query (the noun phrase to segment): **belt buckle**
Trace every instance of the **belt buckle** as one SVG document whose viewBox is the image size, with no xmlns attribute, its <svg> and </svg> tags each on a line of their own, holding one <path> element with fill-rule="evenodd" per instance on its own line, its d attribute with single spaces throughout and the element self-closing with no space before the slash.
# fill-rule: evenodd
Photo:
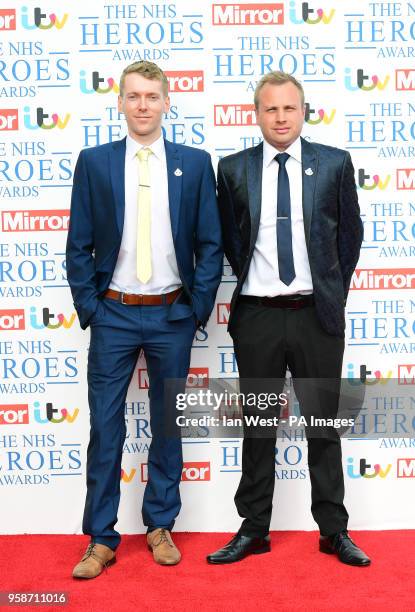
<svg viewBox="0 0 415 612">
<path fill-rule="evenodd" d="M 124 300 L 124 296 L 132 295 L 132 294 L 121 292 L 120 295 L 120 303 L 124 305 L 129 305 L 129 303 L 125 301 Z M 140 298 L 139 303 L 139 305 L 142 305 L 142 301 L 143 295 L 139 294 L 141 295 L 135 296 L 136 297 Z"/>
</svg>

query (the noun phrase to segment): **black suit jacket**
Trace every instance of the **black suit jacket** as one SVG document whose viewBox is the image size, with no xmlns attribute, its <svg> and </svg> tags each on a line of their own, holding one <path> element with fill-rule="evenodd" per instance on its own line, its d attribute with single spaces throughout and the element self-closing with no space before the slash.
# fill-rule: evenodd
<svg viewBox="0 0 415 612">
<path fill-rule="evenodd" d="M 352 275 L 358 260 L 363 234 L 352 162 L 348 152 L 332 147 L 302 140 L 303 211 L 305 236 L 313 284 L 316 311 L 323 328 L 330 334 L 343 337 L 345 326 L 344 308 Z M 261 208 L 263 148 L 262 144 L 223 158 L 218 165 L 218 198 L 222 225 L 225 254 L 238 280 L 232 299 L 229 323 L 230 329 L 236 301 L 248 272 L 258 234 Z"/>
</svg>

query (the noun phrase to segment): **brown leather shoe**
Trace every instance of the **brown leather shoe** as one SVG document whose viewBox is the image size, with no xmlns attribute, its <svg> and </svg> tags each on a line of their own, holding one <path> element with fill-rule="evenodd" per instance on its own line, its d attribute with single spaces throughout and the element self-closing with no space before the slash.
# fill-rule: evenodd
<svg viewBox="0 0 415 612">
<path fill-rule="evenodd" d="M 82 559 L 75 567 L 72 574 L 74 578 L 88 579 L 97 577 L 102 572 L 104 568 L 108 567 L 116 562 L 115 552 L 110 548 L 108 546 L 97 543 L 90 543 Z"/>
<path fill-rule="evenodd" d="M 163 565 L 175 565 L 179 563 L 181 559 L 181 554 L 173 542 L 169 530 L 162 528 L 157 528 L 157 529 L 147 534 L 147 541 L 149 549 L 153 551 L 153 557 L 156 563 Z"/>
</svg>

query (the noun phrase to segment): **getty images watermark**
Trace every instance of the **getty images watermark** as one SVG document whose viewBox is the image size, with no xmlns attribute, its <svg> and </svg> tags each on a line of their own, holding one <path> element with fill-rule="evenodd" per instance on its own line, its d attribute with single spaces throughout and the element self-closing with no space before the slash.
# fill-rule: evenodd
<svg viewBox="0 0 415 612">
<path fill-rule="evenodd" d="M 202 383 L 202 388 L 186 387 L 186 382 L 182 380 L 166 381 L 166 393 L 167 435 L 193 438 L 226 437 L 287 437 L 291 439 L 293 435 L 300 438 L 341 436 L 351 438 L 415 437 L 415 411 L 414 384 L 404 384 L 398 379 L 388 379 L 377 385 L 367 385 L 360 379 L 288 379 L 211 379 Z"/>
<path fill-rule="evenodd" d="M 352 427 L 355 422 L 353 418 L 323 418 L 310 414 L 308 420 L 305 416 L 289 414 L 284 418 L 280 416 L 265 416 L 265 411 L 278 408 L 280 412 L 289 406 L 289 393 L 268 393 L 264 392 L 256 394 L 252 392 L 248 393 L 237 392 L 214 392 L 209 389 L 176 394 L 176 409 L 180 411 L 187 411 L 192 407 L 205 408 L 215 413 L 196 417 L 183 414 L 176 416 L 176 424 L 181 427 L 197 426 L 210 427 L 276 427 L 282 424 L 292 427 Z M 238 411 L 239 417 L 232 413 L 232 407 L 241 407 L 243 411 Z M 263 411 L 264 414 L 252 414 L 252 410 Z M 224 406 L 226 413 L 221 413 Z M 230 411 L 225 409 L 231 407 Z"/>
</svg>

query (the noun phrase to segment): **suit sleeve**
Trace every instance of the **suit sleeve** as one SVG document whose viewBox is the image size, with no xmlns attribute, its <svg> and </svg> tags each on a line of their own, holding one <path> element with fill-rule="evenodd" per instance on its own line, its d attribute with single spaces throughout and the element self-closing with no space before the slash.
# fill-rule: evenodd
<svg viewBox="0 0 415 612">
<path fill-rule="evenodd" d="M 338 238 L 338 247 L 339 257 L 344 289 L 344 297 L 346 301 L 352 276 L 358 261 L 363 237 L 363 225 L 361 219 L 355 180 L 354 170 L 350 154 L 346 153 L 343 165 L 339 193 L 339 215 Z"/>
<path fill-rule="evenodd" d="M 234 274 L 238 277 L 240 272 L 240 268 L 239 264 L 240 258 L 240 249 L 241 241 L 235 219 L 231 194 L 225 176 L 219 161 L 218 170 L 218 199 L 219 209 L 222 227 L 224 248 L 225 255 L 231 266 Z"/>
<path fill-rule="evenodd" d="M 90 188 L 84 152 L 81 151 L 75 168 L 72 193 L 69 229 L 66 248 L 66 263 L 67 277 L 82 329 L 86 328 L 98 305 L 97 292 L 95 277 L 95 263 L 93 255 L 94 245 L 94 238 L 90 196 Z"/>
<path fill-rule="evenodd" d="M 194 239 L 195 269 L 192 290 L 193 306 L 198 321 L 205 325 L 213 308 L 218 287 L 222 278 L 223 257 L 222 236 L 217 203 L 215 175 L 212 167 L 210 155 L 206 154 L 206 159 L 202 175 L 199 196 L 197 226 Z"/>
</svg>

